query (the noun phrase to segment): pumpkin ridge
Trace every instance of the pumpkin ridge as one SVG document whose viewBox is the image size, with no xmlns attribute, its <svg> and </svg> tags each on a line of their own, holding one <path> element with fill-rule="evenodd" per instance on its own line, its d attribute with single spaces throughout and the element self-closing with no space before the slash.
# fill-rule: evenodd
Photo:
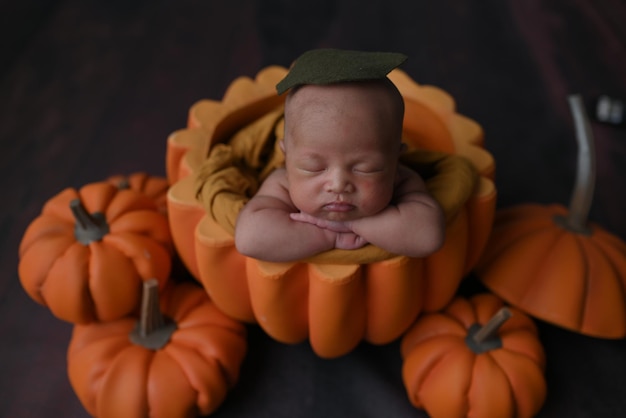
<svg viewBox="0 0 626 418">
<path fill-rule="evenodd" d="M 220 346 L 223 340 L 222 336 L 215 337 L 215 331 L 225 333 L 235 340 L 243 336 L 228 329 L 217 326 L 217 330 L 211 329 L 215 327 L 208 324 L 204 327 L 195 327 L 205 329 L 203 336 L 211 336 L 208 338 L 212 343 L 206 352 L 200 349 L 197 343 L 189 340 L 183 335 L 190 335 L 192 339 L 198 331 L 190 328 L 183 329 L 179 328 L 176 336 L 172 335 L 172 340 L 177 346 L 185 348 L 192 351 L 205 360 L 214 364 L 220 375 L 230 388 L 237 382 L 238 368 L 231 372 L 221 359 L 220 352 L 210 347 Z"/>
<path fill-rule="evenodd" d="M 507 377 L 507 381 L 511 395 L 511 399 L 516 408 L 515 412 L 515 416 L 524 417 L 531 417 L 535 415 L 543 404 L 545 400 L 546 392 L 546 384 L 543 375 L 543 371 L 532 359 L 509 350 L 498 350 L 491 354 L 494 359 L 494 361 Z M 518 391 L 521 389 L 526 389 L 527 393 L 532 399 L 519 399 Z M 513 362 L 523 364 L 513 371 Z M 517 376 L 516 372 L 521 370 L 525 372 L 522 377 Z M 533 410 L 524 410 L 521 408 L 530 408 Z M 529 407 L 525 406 L 530 403 L 533 405 Z M 507 359 L 500 358 L 508 356 Z M 529 376 L 532 380 L 528 380 Z"/>
<path fill-rule="evenodd" d="M 622 289 L 622 293 L 626 295 L 626 271 L 625 274 L 619 274 L 620 270 L 616 264 L 614 260 L 617 259 L 614 257 L 622 257 L 622 258 L 626 257 L 626 252 L 617 256 L 609 254 L 614 251 L 619 251 L 606 244 L 606 243 L 600 240 L 593 240 L 594 243 L 599 251 L 606 259 L 613 269 L 616 274 L 616 276 L 620 278 L 619 282 Z"/>
<path fill-rule="evenodd" d="M 54 239 L 61 242 L 58 246 L 55 241 L 52 245 L 45 241 L 35 240 L 23 254 L 20 254 L 20 262 L 18 265 L 18 272 L 21 284 L 29 295 L 32 295 L 34 291 L 39 297 L 34 298 L 43 305 L 47 305 L 41 291 L 47 279 L 49 273 L 52 268 L 76 242 L 72 239 L 64 236 L 59 236 Z M 41 272 L 32 272 L 32 267 L 38 265 L 29 259 L 33 258 L 40 264 L 45 260 L 47 265 L 43 268 L 37 270 Z M 52 247 L 51 250 L 45 251 L 46 257 L 36 257 L 41 247 Z M 60 245 L 64 246 L 61 250 L 53 253 Z"/>
<path fill-rule="evenodd" d="M 171 245 L 171 236 L 169 230 L 166 226 L 168 225 L 166 217 L 157 211 L 150 209 L 140 209 L 120 214 L 114 221 L 110 221 L 110 234 L 116 234 L 126 232 L 141 235 L 147 235 L 167 248 Z"/>
<path fill-rule="evenodd" d="M 581 239 L 582 246 L 584 247 L 584 253 L 587 259 L 594 260 L 597 258 L 601 258 L 611 271 L 612 275 L 615 280 L 610 280 L 613 278 L 595 273 L 596 281 L 601 277 L 616 283 L 620 290 L 618 293 L 623 297 L 626 293 L 626 284 L 625 276 L 620 273 L 620 268 L 616 263 L 616 259 L 609 254 L 611 251 L 615 251 L 612 247 L 599 240 L 592 241 L 588 239 Z M 590 311 L 593 312 L 592 297 L 587 297 L 584 310 L 585 314 Z M 587 328 L 587 315 L 585 315 L 581 323 L 581 328 Z M 595 280 L 587 280 L 587 289 L 591 289 Z M 616 257 L 624 257 L 626 254 L 621 254 Z M 624 309 L 619 316 L 623 318 Z M 590 271 L 587 276 L 590 277 L 593 272 Z M 595 263 L 600 266 L 603 263 Z M 616 258 L 618 260 L 624 258 Z M 624 319 L 620 322 L 624 323 Z M 625 262 L 623 267 L 626 267 Z M 626 273 L 626 270 L 622 270 Z"/>
<path fill-rule="evenodd" d="M 510 222 L 510 225 L 496 225 L 492 234 L 494 238 L 492 243 L 490 243 L 489 247 L 496 247 L 491 251 L 485 250 L 485 260 L 492 260 L 499 257 L 504 251 L 508 251 L 511 246 L 515 245 L 520 241 L 528 239 L 533 235 L 549 232 L 545 227 L 549 224 L 543 225 L 538 225 L 532 229 L 527 225 L 524 224 L 532 223 L 525 220 L 521 219 Z M 517 230 L 524 230 L 512 238 L 506 233 L 500 237 L 498 235 L 498 231 L 503 230 L 508 232 L 511 228 Z M 524 226 L 520 226 L 521 223 Z"/>
<path fill-rule="evenodd" d="M 87 333 L 86 328 L 91 324 L 79 324 L 75 325 L 75 334 L 80 335 L 81 338 L 76 338 L 73 342 L 71 349 L 72 353 L 80 353 L 84 350 L 90 350 L 94 345 L 103 344 L 113 344 L 115 340 L 120 340 L 119 344 L 127 345 L 131 342 L 125 335 L 119 334 L 112 334 L 105 332 L 105 328 L 108 323 L 95 323 L 90 326 L 99 326 L 99 332 L 90 332 L 87 338 L 85 335 Z M 134 324 L 135 320 L 134 319 L 130 319 L 126 322 Z M 128 325 L 128 332 L 132 331 L 132 325 Z M 84 342 L 81 340 L 89 340 Z"/>
<path fill-rule="evenodd" d="M 109 399 L 116 399 L 116 397 L 110 394 L 111 388 L 119 385 L 120 375 L 132 376 L 136 373 L 141 372 L 142 376 L 136 376 L 133 380 L 137 382 L 144 382 L 148 381 L 150 368 L 153 362 L 154 352 L 133 344 L 129 341 L 128 345 L 124 348 L 112 358 L 107 369 L 103 375 L 101 385 L 96 397 L 96 410 L 94 415 L 112 416 L 112 413 L 103 413 L 103 407 L 105 411 L 121 410 L 122 406 L 118 405 L 110 406 Z M 142 392 L 143 404 L 128 405 L 124 405 L 132 416 L 138 410 L 145 410 L 149 400 L 146 388 L 141 385 L 133 388 L 137 392 Z M 129 373 L 128 365 L 134 365 L 131 373 Z"/>
<path fill-rule="evenodd" d="M 120 217 L 125 214 L 145 210 L 152 211 L 156 213 L 160 213 L 155 202 L 150 197 L 138 191 L 130 189 L 118 189 L 109 183 L 109 186 L 114 188 L 117 192 L 108 203 L 104 210 L 102 210 L 108 223 L 113 224 Z"/>
<path fill-rule="evenodd" d="M 134 264 L 133 260 L 128 258 L 125 254 L 116 247 L 105 242 L 93 242 L 88 246 L 90 253 L 88 260 L 87 286 L 89 290 L 86 295 L 90 304 L 92 316 L 101 320 L 111 320 L 120 318 L 130 313 L 136 305 L 136 301 L 140 294 L 141 277 Z M 115 289 L 110 285 L 111 281 L 116 283 Z"/>
<path fill-rule="evenodd" d="M 525 304 L 530 291 L 536 284 L 540 276 L 537 272 L 541 270 L 549 255 L 550 255 L 550 251 L 546 251 L 542 256 L 534 265 L 535 274 L 533 274 L 526 280 L 529 280 L 523 292 L 518 299 L 521 304 Z M 553 235 L 552 245 L 548 246 L 548 248 L 553 248 L 559 240 L 567 238 L 566 233 L 568 232 L 564 229 L 559 229 L 558 232 L 550 231 L 546 231 L 545 230 L 546 234 Z"/>
<path fill-rule="evenodd" d="M 76 198 L 80 199 L 84 204 L 89 213 L 98 212 L 106 213 L 106 209 L 116 197 L 119 191 L 115 186 L 103 181 L 90 183 L 83 186 L 79 189 L 75 190 Z M 68 204 L 73 199 L 69 199 L 64 203 Z"/>
<path fill-rule="evenodd" d="M 168 277 L 171 269 L 171 258 L 168 250 L 150 237 L 143 235 L 128 233 L 119 233 L 105 237 L 104 241 L 117 250 L 126 257 L 131 260 L 133 266 L 139 276 L 145 280 L 155 278 L 160 282 L 161 287 Z"/>
<path fill-rule="evenodd" d="M 458 338 L 464 338 L 466 327 L 455 318 L 439 313 L 432 313 L 421 317 L 419 323 L 414 324 L 402 337 L 401 350 L 402 357 L 409 356 L 410 351 L 420 344 L 443 335 L 449 335 L 453 332 L 458 331 Z M 441 326 L 442 321 L 450 324 L 451 328 Z M 452 330 L 451 327 L 459 329 Z"/>
<path fill-rule="evenodd" d="M 87 332 L 85 326 L 77 325 L 74 329 L 73 336 L 78 337 L 70 343 L 67 356 L 73 360 L 68 362 L 68 375 L 71 385 L 74 389 L 78 397 L 86 408 L 91 414 L 95 414 L 97 409 L 97 397 L 95 394 L 99 392 L 106 374 L 107 368 L 101 367 L 87 374 L 83 372 L 85 365 L 92 364 L 92 360 L 95 352 L 100 354 L 105 353 L 111 353 L 107 358 L 114 359 L 124 350 L 129 341 L 119 338 L 118 341 L 113 341 L 109 338 L 95 341 L 93 344 L 87 341 L 85 334 L 95 334 Z M 93 391 L 86 388 L 94 388 Z M 98 338 L 99 337 L 101 333 L 97 333 Z"/>
<path fill-rule="evenodd" d="M 75 281 L 80 282 L 80 300 L 71 302 L 77 302 L 80 306 L 79 310 L 87 313 L 88 318 L 85 322 L 93 321 L 96 317 L 95 312 L 95 303 L 91 296 L 89 281 L 84 279 L 89 271 L 91 259 L 90 250 L 90 246 L 86 246 L 77 241 L 73 240 L 50 266 L 46 275 L 40 283 L 39 291 L 41 296 L 46 302 L 46 304 L 55 316 L 72 323 L 70 319 L 59 313 L 59 308 L 66 308 L 55 302 L 56 298 L 51 296 L 50 292 L 56 295 L 60 293 L 57 282 L 59 275 L 70 279 L 77 273 L 80 277 L 74 277 Z M 75 259 L 79 259 L 85 253 L 90 254 L 85 257 L 88 260 L 84 266 L 76 267 L 76 269 L 68 269 L 65 265 L 76 265 Z M 46 292 L 45 288 L 52 289 Z M 63 296 L 67 297 L 66 292 Z M 76 270 L 83 270 L 78 272 Z"/>
<path fill-rule="evenodd" d="M 503 380 L 507 382 L 508 395 L 508 399 L 512 406 L 510 410 L 516 410 L 516 404 L 508 378 L 500 366 L 489 352 L 485 352 L 484 355 L 477 355 L 476 359 L 473 363 L 471 382 L 467 392 L 467 396 L 468 410 L 465 416 L 468 417 L 480 417 L 480 415 L 472 415 L 472 410 L 471 406 L 476 402 L 471 402 L 477 396 L 473 390 L 482 385 L 484 381 L 481 377 L 486 371 L 482 373 L 478 371 L 479 367 L 483 370 L 484 366 L 481 362 L 487 362 L 493 365 L 493 367 L 499 371 Z M 501 398 L 502 392 L 495 393 L 492 392 L 493 397 L 497 396 Z M 489 381 L 494 380 L 493 371 L 491 371 L 489 375 L 490 376 Z M 480 410 L 485 405 L 479 405 L 476 409 Z"/>
<path fill-rule="evenodd" d="M 527 329 L 515 329 L 517 330 L 501 333 L 500 336 L 502 343 L 501 349 L 526 357 L 535 364 L 545 365 L 545 356 L 535 357 L 532 356 L 533 353 L 541 353 L 542 349 L 538 340 L 536 339 L 537 333 Z M 527 347 L 529 347 L 528 342 L 532 341 L 532 346 L 528 351 L 519 349 L 520 341 L 521 339 Z"/>
<path fill-rule="evenodd" d="M 184 331 L 192 331 L 204 328 L 208 326 L 219 327 L 227 330 L 238 336 L 245 337 L 246 335 L 245 331 L 240 330 L 232 321 L 215 321 L 207 322 L 206 317 L 202 317 L 198 314 L 190 313 L 184 316 L 184 320 L 181 319 L 182 324 L 179 324 L 179 330 Z M 196 319 L 192 317 L 194 324 L 189 324 L 191 316 L 196 316 L 196 314 L 199 318 L 199 320 L 204 320 L 204 323 L 196 323 Z M 198 309 L 204 309 L 201 305 Z M 215 311 L 209 311 L 209 313 L 215 313 Z"/>
<path fill-rule="evenodd" d="M 68 224 L 66 220 L 54 215 L 42 215 L 39 216 L 29 225 L 22 238 L 18 250 L 18 254 L 20 257 L 36 242 L 43 238 L 50 238 L 61 235 L 65 235 L 72 230 L 73 225 Z"/>
<path fill-rule="evenodd" d="M 435 356 L 431 362 L 430 367 L 428 367 L 421 384 L 425 384 L 430 376 L 435 370 L 439 364 L 446 364 L 445 359 L 455 354 L 453 353 L 459 350 L 458 345 L 465 347 L 464 339 L 456 336 L 450 337 L 452 336 L 438 336 L 437 339 L 439 341 L 433 341 L 432 342 L 433 338 L 426 340 L 433 344 L 442 344 L 441 340 L 442 338 L 451 340 L 445 350 L 446 351 L 441 351 Z"/>
<path fill-rule="evenodd" d="M 206 414 L 206 409 L 211 411 L 214 409 L 211 404 L 214 403 L 214 394 L 209 390 L 203 390 L 203 383 L 198 375 L 198 371 L 185 365 L 184 359 L 192 355 L 194 355 L 203 362 L 211 364 L 211 366 L 215 366 L 214 358 L 209 359 L 202 355 L 202 353 L 195 349 L 190 347 L 178 344 L 174 345 L 170 344 L 162 350 L 162 355 L 168 356 L 177 366 L 185 377 L 191 388 L 195 392 L 196 406 L 201 414 Z M 230 383 L 226 377 L 223 370 L 218 364 L 219 375 L 223 378 L 222 382 L 231 387 Z M 221 399 L 218 399 L 218 404 L 221 403 Z"/>
<path fill-rule="evenodd" d="M 214 357 L 213 356 L 209 357 L 195 347 L 188 345 L 180 343 L 180 339 L 176 341 L 180 344 L 177 344 L 178 348 L 184 348 L 191 351 L 198 356 L 204 360 L 205 362 L 210 363 L 219 371 L 219 374 L 228 387 L 232 387 L 235 383 L 231 378 L 223 363 Z M 175 360 L 181 369 L 181 370 L 185 370 L 185 368 L 179 364 L 179 360 L 177 359 Z M 167 354 L 174 360 L 173 356 L 166 350 Z M 187 376 L 187 372 L 185 371 L 185 374 L 191 383 L 192 380 Z"/>
<path fill-rule="evenodd" d="M 447 335 L 443 335 L 436 338 L 430 338 L 412 346 L 404 359 L 402 372 L 405 386 L 409 392 L 410 399 L 415 402 L 417 407 L 423 407 L 424 403 L 421 399 L 420 393 L 422 388 L 435 367 L 440 361 L 443 355 L 454 349 L 458 342 L 459 338 Z M 415 369 L 413 358 L 421 360 Z M 441 346 L 445 346 L 445 351 L 441 351 Z M 428 362 L 424 365 L 424 356 Z M 433 351 L 432 346 L 438 349 Z"/>
<path fill-rule="evenodd" d="M 480 354 L 487 357 L 500 372 L 505 378 L 507 385 L 507 391 L 511 402 L 513 407 L 513 411 L 517 411 L 517 400 L 515 397 L 515 393 L 512 387 L 510 376 L 495 357 L 492 354 L 493 351 L 504 350 L 504 346 L 497 349 L 486 351 Z M 477 366 L 478 362 L 474 362 L 474 371 Z"/>
<path fill-rule="evenodd" d="M 581 258 L 584 262 L 585 270 L 583 273 L 583 277 L 585 277 L 585 285 L 583 290 L 582 299 L 584 302 L 579 312 L 579 316 L 577 322 L 577 328 L 581 329 L 584 325 L 587 314 L 590 309 L 589 305 L 591 301 L 589 297 L 591 284 L 591 280 L 589 279 L 590 271 L 590 256 L 586 250 L 585 252 L 585 238 L 576 233 L 571 235 L 577 245 L 578 250 L 582 257 Z"/>
<path fill-rule="evenodd" d="M 474 359 L 477 355 L 467 348 L 464 339 L 460 339 L 456 344 L 451 344 L 446 351 L 437 356 L 437 360 L 432 362 L 432 365 L 425 374 L 421 386 L 429 386 L 429 381 L 438 370 L 447 368 L 451 357 L 462 355 L 466 353 L 472 356 L 472 360 L 468 363 L 472 364 L 472 369 L 468 373 L 469 377 L 465 383 L 465 388 L 460 392 L 466 395 L 463 398 L 465 407 L 464 416 L 467 415 L 467 411 L 469 410 L 469 400 L 467 396 L 473 377 L 473 366 L 475 363 Z M 418 393 L 422 393 L 421 389 Z"/>
<path fill-rule="evenodd" d="M 175 316 L 171 316 L 179 325 L 179 329 L 190 329 L 193 327 L 185 326 L 185 322 L 188 322 L 187 319 L 195 310 L 202 309 L 206 302 L 208 295 L 204 292 L 193 291 L 196 290 L 203 290 L 198 286 L 189 284 L 184 286 L 182 285 L 176 288 L 177 292 L 171 292 L 164 300 L 164 307 L 163 311 L 167 314 L 169 312 L 175 312 Z M 206 325 L 206 323 L 202 321 L 202 325 Z"/>
</svg>

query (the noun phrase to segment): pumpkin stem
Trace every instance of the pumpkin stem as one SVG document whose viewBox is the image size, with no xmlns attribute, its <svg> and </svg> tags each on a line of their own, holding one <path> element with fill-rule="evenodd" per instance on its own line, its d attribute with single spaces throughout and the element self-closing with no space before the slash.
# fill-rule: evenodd
<svg viewBox="0 0 626 418">
<path fill-rule="evenodd" d="M 142 300 L 140 317 L 135 328 L 129 335 L 131 341 L 135 344 L 151 349 L 156 350 L 162 348 L 169 340 L 172 334 L 177 328 L 175 323 L 163 315 L 160 309 L 158 282 L 155 278 L 143 282 Z"/>
<path fill-rule="evenodd" d="M 109 233 L 109 227 L 103 213 L 97 212 L 90 214 L 85 207 L 81 200 L 78 198 L 70 201 L 70 208 L 76 221 L 75 226 L 74 233 L 76 240 L 85 245 L 95 241 L 100 241 L 105 235 Z"/>
<path fill-rule="evenodd" d="M 503 345 L 497 333 L 499 329 L 512 315 L 511 311 L 507 307 L 503 307 L 484 325 L 476 324 L 472 325 L 468 331 L 468 334 L 466 338 L 466 343 L 471 350 L 478 354 L 495 349 L 499 348 Z"/>
<path fill-rule="evenodd" d="M 127 177 L 123 177 L 116 185 L 119 190 L 125 190 L 130 189 L 130 183 L 128 178 Z"/>
<path fill-rule="evenodd" d="M 591 232 L 587 224 L 588 216 L 592 202 L 595 184 L 595 153 L 593 136 L 588 118 L 580 95 L 569 95 L 568 99 L 574 122 L 578 147 L 578 158 L 575 185 L 570 202 L 569 211 L 567 217 L 562 217 L 555 219 L 560 225 L 572 231 L 583 234 L 590 234 Z"/>
</svg>

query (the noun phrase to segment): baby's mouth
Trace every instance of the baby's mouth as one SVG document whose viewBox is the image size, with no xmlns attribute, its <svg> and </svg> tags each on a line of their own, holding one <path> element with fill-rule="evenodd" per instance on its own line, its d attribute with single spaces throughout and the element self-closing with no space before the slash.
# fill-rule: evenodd
<svg viewBox="0 0 626 418">
<path fill-rule="evenodd" d="M 334 212 L 347 212 L 351 211 L 355 209 L 355 206 L 351 204 L 344 202 L 335 201 L 324 205 L 324 209 L 327 211 Z"/>
</svg>

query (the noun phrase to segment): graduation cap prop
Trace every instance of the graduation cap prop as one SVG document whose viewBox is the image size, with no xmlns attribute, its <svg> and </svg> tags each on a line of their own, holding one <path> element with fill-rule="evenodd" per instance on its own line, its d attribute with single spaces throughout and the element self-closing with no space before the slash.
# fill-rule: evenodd
<svg viewBox="0 0 626 418">
<path fill-rule="evenodd" d="M 286 76 L 276 86 L 278 94 L 282 94 L 291 88 L 299 85 L 310 84 L 323 85 L 344 82 L 373 80 L 384 78 L 389 72 L 403 63 L 407 58 L 405 54 L 389 52 L 368 52 L 332 49 L 316 49 L 304 53 L 297 59 Z"/>
</svg>

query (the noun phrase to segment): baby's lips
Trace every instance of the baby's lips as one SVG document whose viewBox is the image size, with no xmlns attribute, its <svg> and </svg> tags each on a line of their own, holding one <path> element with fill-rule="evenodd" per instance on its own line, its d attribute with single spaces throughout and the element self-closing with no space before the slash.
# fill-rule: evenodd
<svg viewBox="0 0 626 418">
<path fill-rule="evenodd" d="M 343 202 L 331 202 L 333 203 L 326 204 L 324 207 L 325 210 L 335 212 L 348 212 L 352 210 L 354 210 L 355 206 L 351 204 Z"/>
</svg>

